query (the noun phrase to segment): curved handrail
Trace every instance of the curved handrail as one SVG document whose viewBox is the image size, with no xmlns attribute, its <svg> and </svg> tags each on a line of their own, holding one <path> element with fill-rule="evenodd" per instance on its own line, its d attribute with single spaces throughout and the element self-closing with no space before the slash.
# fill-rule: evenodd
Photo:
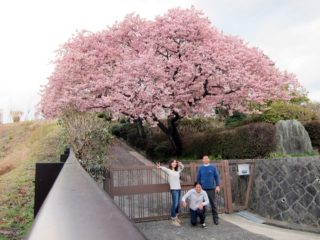
<svg viewBox="0 0 320 240">
<path fill-rule="evenodd" d="M 78 240 L 83 239 L 87 240 L 114 239 L 121 240 L 134 239 L 138 240 L 146 238 L 123 212 L 116 206 L 111 198 L 103 191 L 98 186 L 78 162 L 71 150 L 70 154 L 51 190 L 42 206 L 26 239 L 31 240 Z"/>
</svg>

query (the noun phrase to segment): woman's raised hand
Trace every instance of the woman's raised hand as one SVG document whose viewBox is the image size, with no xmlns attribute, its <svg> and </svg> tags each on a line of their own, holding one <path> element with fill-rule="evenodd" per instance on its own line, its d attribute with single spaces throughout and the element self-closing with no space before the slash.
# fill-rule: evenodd
<svg viewBox="0 0 320 240">
<path fill-rule="evenodd" d="M 160 168 L 161 167 L 159 162 L 156 163 L 157 168 Z"/>
</svg>

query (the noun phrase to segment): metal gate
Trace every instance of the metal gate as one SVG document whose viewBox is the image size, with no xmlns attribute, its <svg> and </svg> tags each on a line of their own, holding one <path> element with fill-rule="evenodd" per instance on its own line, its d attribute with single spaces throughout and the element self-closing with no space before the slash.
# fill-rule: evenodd
<svg viewBox="0 0 320 240">
<path fill-rule="evenodd" d="M 106 170 L 106 178 L 104 186 L 105 189 L 119 207 L 132 219 L 137 222 L 143 221 L 154 220 L 168 219 L 170 216 L 171 196 L 166 174 L 162 171 L 154 166 L 111 167 Z M 232 194 L 230 182 L 230 173 L 232 174 L 229 165 L 229 161 L 225 160 L 214 163 L 218 170 L 220 175 L 220 193 L 216 195 L 216 202 L 219 213 L 231 212 L 238 207 L 232 202 Z M 200 164 L 192 163 L 184 165 L 185 167 L 181 174 L 181 179 L 182 195 L 188 190 L 192 188 Z M 184 208 L 181 208 L 181 214 L 188 214 L 188 209 Z"/>
</svg>

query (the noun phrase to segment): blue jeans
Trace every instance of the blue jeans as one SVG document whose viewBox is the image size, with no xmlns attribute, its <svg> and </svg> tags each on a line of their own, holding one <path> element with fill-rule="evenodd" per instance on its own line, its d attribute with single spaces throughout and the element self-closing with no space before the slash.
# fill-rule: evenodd
<svg viewBox="0 0 320 240">
<path fill-rule="evenodd" d="M 176 217 L 177 213 L 179 213 L 180 199 L 181 195 L 181 191 L 180 189 L 178 190 L 170 190 L 172 199 L 171 213 L 171 217 L 174 218 Z"/>
<path fill-rule="evenodd" d="M 205 210 L 203 209 L 197 209 L 196 211 L 191 209 L 190 210 L 190 215 L 191 225 L 195 226 L 196 224 L 197 226 L 197 217 L 201 218 L 200 219 L 200 224 L 203 224 L 205 220 Z"/>
</svg>

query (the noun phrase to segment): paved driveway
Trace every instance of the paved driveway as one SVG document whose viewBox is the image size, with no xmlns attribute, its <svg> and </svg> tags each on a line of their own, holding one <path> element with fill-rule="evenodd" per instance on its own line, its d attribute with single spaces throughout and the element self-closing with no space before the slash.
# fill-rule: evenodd
<svg viewBox="0 0 320 240">
<path fill-rule="evenodd" d="M 136 224 L 140 230 L 144 233 L 147 238 L 151 240 L 258 240 L 267 240 L 272 239 L 258 234 L 252 233 L 241 228 L 224 220 L 220 220 L 220 224 L 217 226 L 212 224 L 212 219 L 208 217 L 208 219 L 206 222 L 208 228 L 204 229 L 199 226 L 193 227 L 189 224 L 189 219 L 183 219 L 182 226 L 180 227 L 176 227 L 170 224 L 170 221 L 161 221 L 140 223 Z"/>
</svg>

